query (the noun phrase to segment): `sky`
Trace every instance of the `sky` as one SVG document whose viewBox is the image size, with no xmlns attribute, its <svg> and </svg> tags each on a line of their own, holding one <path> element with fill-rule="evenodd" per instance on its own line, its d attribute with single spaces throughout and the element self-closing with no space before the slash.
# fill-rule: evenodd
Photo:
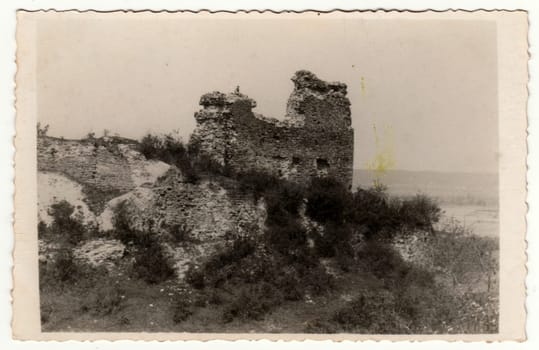
<svg viewBox="0 0 539 350">
<path fill-rule="evenodd" d="M 241 91 L 257 101 L 255 112 L 279 119 L 284 118 L 287 100 L 294 87 L 290 79 L 296 70 L 308 69 L 326 81 L 340 81 L 347 84 L 355 133 L 354 168 L 365 168 L 380 152 L 390 159 L 394 169 L 452 172 L 497 172 L 498 139 L 496 33 L 495 23 L 483 20 L 418 20 L 331 18 L 317 17 L 289 19 L 278 18 L 237 20 L 214 17 L 194 17 L 158 19 L 101 14 L 93 17 L 87 13 L 75 17 L 39 20 L 36 48 L 37 62 L 36 81 L 38 119 L 42 125 L 49 124 L 49 135 L 80 139 L 91 131 L 101 136 L 104 129 L 122 136 L 138 139 L 148 132 L 165 133 L 177 130 L 186 141 L 195 126 L 194 114 L 199 108 L 200 95 L 210 91 L 232 92 L 239 84 Z"/>
</svg>

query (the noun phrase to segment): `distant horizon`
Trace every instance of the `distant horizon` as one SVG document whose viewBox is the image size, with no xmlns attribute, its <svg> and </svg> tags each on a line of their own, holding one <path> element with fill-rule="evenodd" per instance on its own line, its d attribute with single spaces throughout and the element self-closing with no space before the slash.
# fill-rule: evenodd
<svg viewBox="0 0 539 350">
<path fill-rule="evenodd" d="M 452 174 L 461 174 L 482 175 L 486 175 L 499 176 L 499 171 L 494 172 L 490 171 L 447 171 L 433 170 L 425 169 L 427 170 L 418 169 L 420 170 L 414 169 L 410 169 L 397 168 L 393 169 L 389 169 L 385 172 L 416 172 L 429 173 Z M 366 171 L 375 172 L 375 170 L 364 168 L 355 168 L 354 166 L 353 171 Z"/>
</svg>

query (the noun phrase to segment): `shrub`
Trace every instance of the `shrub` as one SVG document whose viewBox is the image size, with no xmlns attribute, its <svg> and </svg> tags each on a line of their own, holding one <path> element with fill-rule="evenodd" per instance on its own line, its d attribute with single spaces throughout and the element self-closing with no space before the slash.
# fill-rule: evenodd
<svg viewBox="0 0 539 350">
<path fill-rule="evenodd" d="M 231 171 L 228 167 L 224 166 L 209 155 L 202 153 L 200 153 L 193 156 L 192 161 L 194 171 L 196 177 L 196 174 L 218 175 L 225 176 L 231 176 L 230 170 Z"/>
<path fill-rule="evenodd" d="M 199 268 L 194 265 L 190 265 L 186 275 L 186 281 L 196 289 L 201 290 L 208 286 L 215 288 L 219 287 L 228 280 L 241 276 L 245 277 L 254 273 L 255 266 L 250 263 L 244 263 L 245 259 L 253 254 L 256 246 L 254 240 L 244 237 L 239 237 L 232 241 L 223 251 L 218 252 L 211 256 L 203 266 Z M 249 270 L 248 274 L 245 270 Z"/>
<path fill-rule="evenodd" d="M 170 134 L 159 136 L 150 134 L 146 134 L 139 143 L 139 151 L 148 159 L 158 159 L 171 164 L 179 164 L 185 160 L 186 158 L 187 149 L 181 140 Z"/>
<path fill-rule="evenodd" d="M 155 284 L 163 282 L 174 276 L 175 272 L 171 260 L 166 255 L 160 243 L 153 239 L 149 239 L 147 244 L 143 247 L 138 247 L 134 255 L 134 262 L 133 267 L 135 275 L 150 284 Z"/>
<path fill-rule="evenodd" d="M 276 274 L 274 282 L 279 291 L 281 291 L 285 300 L 295 301 L 299 300 L 303 297 L 304 291 L 301 285 L 301 278 L 295 269 L 285 269 L 282 273 Z"/>
<path fill-rule="evenodd" d="M 391 198 L 384 192 L 383 188 L 378 188 L 364 189 L 358 188 L 354 194 L 350 205 L 346 215 L 349 221 L 366 228 L 366 234 L 367 238 L 390 238 L 403 229 L 411 231 L 416 230 L 421 230 L 433 232 L 433 225 L 439 221 L 441 214 L 441 210 L 436 202 L 432 199 L 423 195 L 417 195 L 411 198 L 406 199 L 396 198 Z"/>
<path fill-rule="evenodd" d="M 273 196 L 267 195 L 268 199 L 265 199 L 273 205 L 277 204 L 271 201 L 278 200 L 279 204 L 290 216 L 297 217 L 299 214 L 299 210 L 300 206 L 303 202 L 304 196 L 304 191 L 302 187 L 296 184 L 289 182 L 285 181 L 281 181 L 280 185 L 275 189 Z"/>
<path fill-rule="evenodd" d="M 40 319 L 42 324 L 44 324 L 50 321 L 51 315 L 52 315 L 54 310 L 53 308 L 50 304 L 46 304 L 41 301 L 40 310 Z"/>
<path fill-rule="evenodd" d="M 344 307 L 334 313 L 332 320 L 340 325 L 345 330 L 360 333 L 378 334 L 383 333 L 402 333 L 406 330 L 405 325 L 397 311 L 395 297 L 390 291 L 384 290 L 371 291 L 367 290 L 362 290 L 358 296 Z"/>
<path fill-rule="evenodd" d="M 278 185 L 279 181 L 275 176 L 270 175 L 263 172 L 251 170 L 252 171 L 241 172 L 236 175 L 236 179 L 238 180 L 239 184 L 239 188 L 242 192 L 247 193 L 251 193 L 256 201 L 265 194 L 267 190 L 275 188 Z"/>
<path fill-rule="evenodd" d="M 48 131 L 49 127 L 49 125 L 47 124 L 43 126 L 42 127 L 40 122 L 38 122 L 36 126 L 37 132 L 37 136 L 39 137 L 43 137 L 47 136 Z"/>
<path fill-rule="evenodd" d="M 349 256 L 354 255 L 350 244 L 350 240 L 352 235 L 352 230 L 350 226 L 345 224 L 336 224 L 332 222 L 328 222 L 325 226 L 325 229 L 323 234 L 316 232 L 314 236 L 316 250 L 319 256 L 324 257 L 335 257 L 338 250 L 339 255 L 345 255 Z"/>
<path fill-rule="evenodd" d="M 53 260 L 49 262 L 40 262 L 39 270 L 41 282 L 57 283 L 58 282 L 71 282 L 77 279 L 80 274 L 80 270 L 79 267 L 75 261 L 71 249 L 67 248 L 60 249 Z"/>
<path fill-rule="evenodd" d="M 45 222 L 41 221 L 39 221 L 38 226 L 38 239 L 43 239 L 47 237 L 49 233 L 49 228 Z"/>
<path fill-rule="evenodd" d="M 227 248 L 222 252 L 215 255 L 210 259 L 206 266 L 208 268 L 211 270 L 215 270 L 227 265 L 240 262 L 243 259 L 254 252 L 255 248 L 255 243 L 252 239 L 244 237 L 240 237 L 232 242 L 232 245 Z"/>
<path fill-rule="evenodd" d="M 162 246 L 157 240 L 157 234 L 153 229 L 153 225 L 150 221 L 147 226 L 149 230 L 145 231 L 131 228 L 130 223 L 130 216 L 126 202 L 122 200 L 114 209 L 113 224 L 115 237 L 127 246 L 134 248 L 134 256 L 133 271 L 136 276 L 151 284 L 160 283 L 171 278 L 175 273 L 172 262 L 165 252 Z"/>
<path fill-rule="evenodd" d="M 192 164 L 187 148 L 180 139 L 170 134 L 162 136 L 147 134 L 142 139 L 139 144 L 139 151 L 148 159 L 157 159 L 175 166 L 180 169 L 182 173 L 189 182 L 193 183 L 197 182 L 199 178 Z"/>
<path fill-rule="evenodd" d="M 335 286 L 334 280 L 333 276 L 327 273 L 324 267 L 318 264 L 317 266 L 309 268 L 304 270 L 299 285 L 303 286 L 304 290 L 308 291 L 314 295 L 321 295 L 330 290 Z"/>
<path fill-rule="evenodd" d="M 180 293 L 176 298 L 173 307 L 173 323 L 180 323 L 184 321 L 193 314 L 192 303 L 190 296 L 185 293 Z"/>
<path fill-rule="evenodd" d="M 88 296 L 84 300 L 82 307 L 82 311 L 91 313 L 92 315 L 105 316 L 116 312 L 122 308 L 123 300 L 125 293 L 123 289 L 116 284 L 109 278 L 103 278 L 88 292 Z"/>
<path fill-rule="evenodd" d="M 259 320 L 272 309 L 281 304 L 283 300 L 283 298 L 279 290 L 269 283 L 259 283 L 261 284 L 250 285 L 242 289 L 232 302 L 226 306 L 223 312 L 223 322 L 229 322 L 236 318 L 244 320 Z"/>
<path fill-rule="evenodd" d="M 351 200 L 350 193 L 342 183 L 335 179 L 330 177 L 325 177 L 321 178 L 313 178 L 306 192 L 307 203 L 306 214 L 314 220 L 323 223 L 330 221 L 337 223 L 342 223 L 345 218 L 345 210 L 349 207 Z"/>
<path fill-rule="evenodd" d="M 350 221 L 359 226 L 363 226 L 367 229 L 366 234 L 368 239 L 379 235 L 383 232 L 392 231 L 397 229 L 399 224 L 398 220 L 392 207 L 389 199 L 385 192 L 379 189 L 364 189 L 358 188 L 353 195 L 350 207 L 346 213 Z"/>
<path fill-rule="evenodd" d="M 154 236 L 156 235 L 153 229 L 153 224 L 149 223 L 146 226 L 146 231 L 141 230 L 131 227 L 133 219 L 132 220 L 134 214 L 130 213 L 128 202 L 124 200 L 120 202 L 114 207 L 112 220 L 113 224 L 113 234 L 115 238 L 121 241 L 124 245 L 128 246 L 133 245 L 139 248 L 148 248 L 153 244 Z"/>
<path fill-rule="evenodd" d="M 345 272 L 349 272 L 353 270 L 354 269 L 356 265 L 356 261 L 354 257 L 354 253 L 352 247 L 349 245 L 344 248 L 341 249 L 342 253 L 337 254 L 336 257 L 337 266 L 343 271 Z"/>
<path fill-rule="evenodd" d="M 194 265 L 190 265 L 188 269 L 185 276 L 185 281 L 188 283 L 196 289 L 203 289 L 206 285 L 204 277 L 204 271 L 200 269 L 197 269 Z"/>
<path fill-rule="evenodd" d="M 125 244 L 129 243 L 130 238 L 127 234 L 131 233 L 131 221 L 128 209 L 127 201 L 124 200 L 118 203 L 113 209 L 113 216 L 112 221 L 116 236 Z"/>
<path fill-rule="evenodd" d="M 368 241 L 358 250 L 358 255 L 359 265 L 378 278 L 384 278 L 388 281 L 396 279 L 400 276 L 404 276 L 408 270 L 408 266 L 397 252 L 388 244 L 376 241 Z"/>
<path fill-rule="evenodd" d="M 403 226 L 412 229 L 419 229 L 434 232 L 433 225 L 439 221 L 442 212 L 436 201 L 424 195 L 418 194 L 412 198 L 403 200 L 400 204 L 397 214 Z"/>
<path fill-rule="evenodd" d="M 52 224 L 50 230 L 53 235 L 64 238 L 67 243 L 76 245 L 84 238 L 85 228 L 79 219 L 77 219 L 72 216 L 75 208 L 68 202 L 62 199 L 62 201 L 52 204 L 48 212 L 53 218 Z"/>
<path fill-rule="evenodd" d="M 278 225 L 273 223 L 266 229 L 265 234 L 266 239 L 271 247 L 272 247 L 282 254 L 288 254 L 286 255 L 294 254 L 297 249 L 306 249 L 307 235 L 306 231 L 299 221 L 296 219 L 288 218 L 283 220 L 287 220 L 286 223 L 282 222 Z"/>
<path fill-rule="evenodd" d="M 452 278 L 453 284 L 462 283 L 472 283 L 477 284 L 476 279 L 480 276 L 486 276 L 486 290 L 489 291 L 495 282 L 495 278 L 498 272 L 498 240 L 488 237 L 482 237 L 468 233 L 464 227 L 457 223 L 450 223 L 435 235 L 431 235 L 427 238 L 425 247 L 426 249 L 425 255 L 430 259 L 431 269 L 443 271 Z"/>
</svg>

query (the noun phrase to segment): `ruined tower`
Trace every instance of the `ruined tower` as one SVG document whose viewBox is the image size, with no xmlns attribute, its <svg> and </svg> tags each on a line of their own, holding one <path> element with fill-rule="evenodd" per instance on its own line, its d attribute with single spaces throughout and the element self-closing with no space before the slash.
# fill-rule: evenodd
<svg viewBox="0 0 539 350">
<path fill-rule="evenodd" d="M 253 112 L 256 102 L 238 91 L 228 94 L 217 92 L 208 93 L 201 97 L 200 104 L 203 108 L 195 114 L 197 125 L 190 141 L 198 144 L 201 150 L 222 164 L 240 171 L 255 169 L 271 173 L 296 182 L 305 183 L 310 177 L 328 175 L 336 177 L 346 185 L 351 187 L 352 177 L 354 138 L 353 130 L 351 126 L 350 103 L 346 95 L 346 84 L 334 82 L 324 82 L 310 72 L 302 70 L 295 73 L 292 78 L 294 89 L 288 101 L 286 115 L 283 121 L 262 116 Z"/>
</svg>

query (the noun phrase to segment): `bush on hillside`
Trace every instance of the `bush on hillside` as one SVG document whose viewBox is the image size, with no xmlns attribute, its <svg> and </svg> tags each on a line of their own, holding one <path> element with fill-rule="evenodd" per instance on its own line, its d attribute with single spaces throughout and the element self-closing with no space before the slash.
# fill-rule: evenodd
<svg viewBox="0 0 539 350">
<path fill-rule="evenodd" d="M 441 285 L 435 280 L 433 272 L 410 264 L 404 261 L 397 252 L 392 249 L 390 245 L 370 240 L 358 253 L 359 263 L 363 271 L 373 275 L 381 284 L 373 283 L 373 288 L 359 290 L 354 299 L 333 315 L 332 320 L 338 323 L 345 331 L 373 333 L 428 333 L 446 332 L 457 324 L 457 314 L 463 312 L 454 308 L 457 303 L 457 297 Z"/>
<path fill-rule="evenodd" d="M 398 313 L 394 294 L 389 290 L 373 291 L 363 290 L 361 294 L 342 308 L 336 311 L 331 320 L 341 326 L 344 331 L 358 333 L 376 334 L 387 333 L 389 329 L 390 331 L 397 334 L 406 332 L 406 325 Z"/>
<path fill-rule="evenodd" d="M 366 234 L 367 238 L 374 237 L 386 232 L 392 232 L 398 229 L 399 223 L 399 219 L 395 214 L 393 202 L 389 198 L 385 192 L 377 189 L 364 189 L 358 188 L 352 198 L 351 204 L 348 210 L 348 218 L 356 225 L 366 227 Z"/>
<path fill-rule="evenodd" d="M 39 277 L 40 289 L 47 288 L 63 288 L 65 285 L 72 289 L 77 287 L 83 290 L 93 287 L 97 281 L 104 278 L 108 273 L 107 269 L 103 266 L 95 267 L 75 258 L 72 247 L 68 246 L 61 246 L 59 250 L 53 254 L 51 258 L 44 261 L 39 260 Z"/>
<path fill-rule="evenodd" d="M 157 284 L 170 279 L 176 274 L 171 260 L 166 254 L 160 243 L 152 237 L 144 247 L 138 247 L 134 254 L 134 259 L 133 268 L 135 276 L 150 284 Z"/>
<path fill-rule="evenodd" d="M 188 149 L 180 139 L 170 134 L 162 136 L 147 134 L 142 139 L 139 144 L 139 151 L 148 159 L 156 159 L 175 166 L 180 169 L 182 173 L 190 183 L 194 183 L 198 181 L 199 177 L 191 162 L 192 155 L 189 154 Z"/>
<path fill-rule="evenodd" d="M 306 249 L 307 237 L 307 232 L 298 219 L 292 218 L 283 218 L 277 223 L 272 223 L 266 228 L 265 235 L 267 241 L 271 247 L 280 253 L 285 255 L 292 254 L 299 249 Z"/>
<path fill-rule="evenodd" d="M 398 216 L 403 227 L 410 229 L 418 229 L 430 232 L 434 232 L 433 224 L 437 223 L 440 219 L 442 212 L 437 202 L 426 195 L 419 194 L 411 198 L 402 200 L 398 207 L 396 215 Z"/>
<path fill-rule="evenodd" d="M 49 281 L 53 283 L 70 282 L 74 281 L 80 274 L 80 269 L 77 263 L 76 263 L 71 249 L 65 248 L 59 250 L 52 261 L 40 262 L 40 281 L 42 282 Z"/>
<path fill-rule="evenodd" d="M 310 184 L 306 191 L 306 197 L 307 201 L 306 214 L 314 220 L 323 223 L 330 222 L 341 223 L 345 221 L 345 213 L 351 202 L 351 195 L 347 188 L 340 182 L 336 179 L 331 177 L 318 177 L 312 179 Z"/>
<path fill-rule="evenodd" d="M 101 278 L 92 288 L 83 302 L 82 309 L 83 312 L 102 317 L 108 315 L 113 314 L 120 310 L 123 307 L 125 294 L 125 290 L 117 284 L 112 281 L 110 277 L 108 278 Z"/>
<path fill-rule="evenodd" d="M 378 278 L 385 278 L 393 280 L 405 275 L 408 271 L 409 266 L 402 258 L 399 253 L 392 248 L 388 243 L 384 243 L 372 240 L 366 242 L 357 252 L 359 265 L 366 271 Z"/>
<path fill-rule="evenodd" d="M 317 232 L 313 232 L 316 251 L 320 257 L 333 257 L 337 255 L 342 256 L 344 255 L 349 256 L 353 255 L 352 247 L 350 243 L 353 233 L 349 224 L 337 224 L 333 222 L 329 222 L 324 226 L 325 228 L 323 234 Z"/>
<path fill-rule="evenodd" d="M 282 303 L 283 297 L 280 291 L 271 284 L 266 282 L 252 285 L 248 285 L 241 289 L 231 302 L 226 305 L 223 312 L 223 320 L 225 323 L 230 322 L 235 319 L 246 320 L 259 320 L 270 311 Z"/>
<path fill-rule="evenodd" d="M 113 234 L 115 238 L 121 241 L 124 245 L 128 246 L 133 245 L 137 247 L 148 247 L 151 243 L 152 237 L 149 233 L 138 229 L 132 228 L 132 216 L 134 215 L 129 209 L 129 203 L 125 200 L 118 203 L 113 209 L 113 215 L 112 219 L 113 227 Z"/>
<path fill-rule="evenodd" d="M 44 239 L 48 236 L 49 232 L 49 228 L 48 226 L 45 222 L 40 220 L 38 224 L 38 239 Z"/>
<path fill-rule="evenodd" d="M 499 267 L 499 243 L 497 239 L 489 237 L 483 237 L 472 234 L 461 224 L 452 220 L 444 225 L 441 230 L 435 235 L 431 235 L 425 239 L 425 254 L 428 258 L 432 269 L 443 271 L 451 276 L 454 285 L 473 283 L 477 285 L 476 279 L 480 276 L 486 276 L 486 281 L 485 289 L 489 291 L 494 289 Z"/>
<path fill-rule="evenodd" d="M 361 226 L 366 228 L 366 234 L 367 238 L 390 238 L 398 233 L 402 233 L 403 230 L 411 231 L 418 230 L 433 232 L 433 225 L 438 222 L 441 216 L 441 210 L 436 201 L 424 195 L 417 195 L 411 198 L 391 198 L 387 193 L 380 189 L 364 189 L 358 188 L 352 197 L 351 204 L 347 211 L 347 216 L 348 220 L 356 225 Z"/>
<path fill-rule="evenodd" d="M 184 292 L 183 293 L 179 293 L 176 297 L 174 302 L 172 312 L 173 310 L 173 322 L 176 324 L 183 322 L 193 314 L 193 305 L 192 307 L 193 302 L 191 296 Z"/>
<path fill-rule="evenodd" d="M 79 218 L 73 216 L 75 207 L 63 199 L 62 201 L 52 204 L 47 213 L 52 216 L 52 222 L 49 232 L 55 237 L 59 237 L 67 243 L 74 245 L 78 244 L 82 239 L 83 241 L 86 229 Z M 42 233 L 46 232 L 42 224 L 40 224 Z M 40 229 L 38 225 L 38 230 Z"/>
<path fill-rule="evenodd" d="M 263 172 L 251 170 L 252 171 L 241 172 L 236 175 L 236 179 L 238 180 L 239 184 L 239 189 L 244 193 L 251 193 L 256 201 L 263 196 L 269 190 L 274 189 L 278 185 L 279 181 L 276 177 Z"/>
<path fill-rule="evenodd" d="M 306 293 L 317 294 L 323 293 L 333 286 L 331 277 L 313 256 L 308 254 L 305 249 L 287 250 L 282 254 L 270 242 L 261 242 L 257 244 L 251 239 L 239 237 L 223 251 L 215 253 L 202 267 L 198 268 L 191 266 L 186 275 L 186 281 L 201 293 L 205 295 L 222 296 L 214 299 L 224 306 L 224 320 L 229 321 L 234 318 L 247 319 L 258 319 L 285 300 L 300 300 Z M 220 291 L 227 291 L 225 298 Z"/>
</svg>

